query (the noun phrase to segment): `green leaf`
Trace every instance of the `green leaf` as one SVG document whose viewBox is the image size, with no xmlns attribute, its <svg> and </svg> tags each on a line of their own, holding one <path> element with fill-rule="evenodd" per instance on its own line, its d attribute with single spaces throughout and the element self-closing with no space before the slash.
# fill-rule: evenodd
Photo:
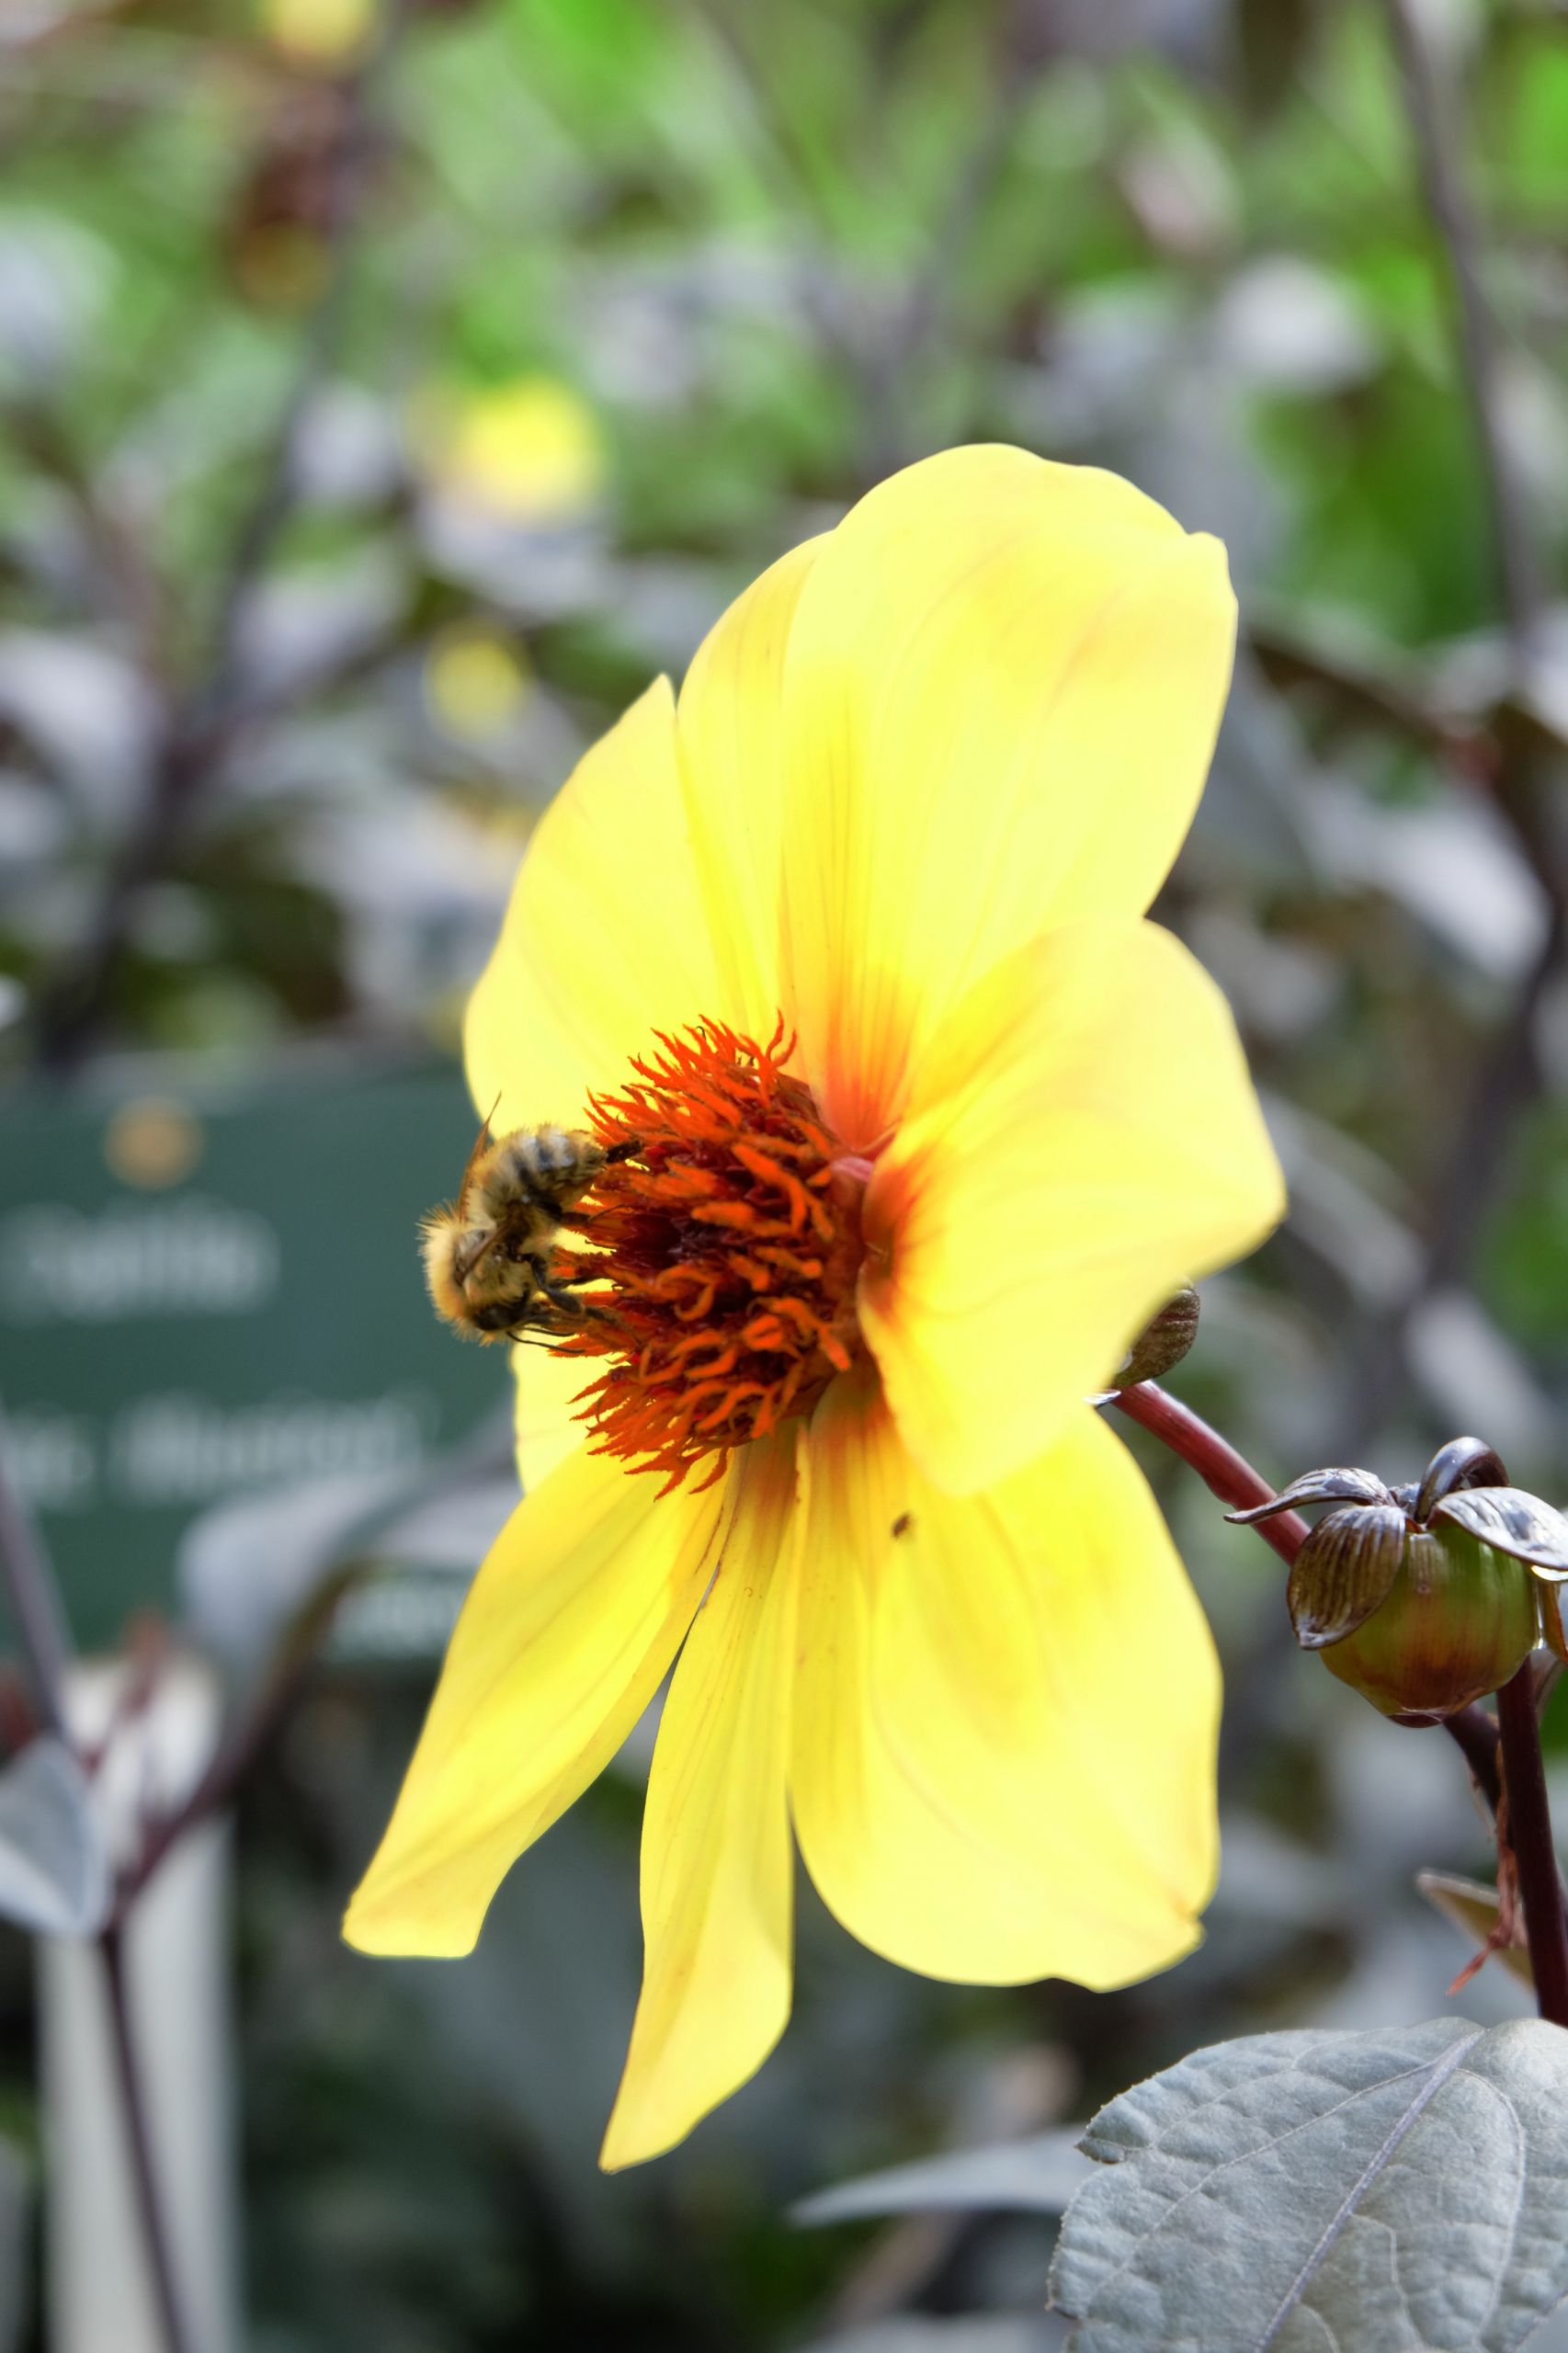
<svg viewBox="0 0 1568 2353">
<path fill-rule="evenodd" d="M 1051 2278 L 1055 2308 L 1078 2321 L 1069 2353 L 1510 2353 L 1568 2293 L 1568 2032 L 1534 2019 L 1484 2030 L 1465 2020 L 1442 2019 L 1387 2032 L 1288 2032 L 1205 2048 L 1113 2102 L 1094 2120 L 1082 2146 L 1110 2169 L 1080 2191 L 1066 2213 Z"/>
</svg>

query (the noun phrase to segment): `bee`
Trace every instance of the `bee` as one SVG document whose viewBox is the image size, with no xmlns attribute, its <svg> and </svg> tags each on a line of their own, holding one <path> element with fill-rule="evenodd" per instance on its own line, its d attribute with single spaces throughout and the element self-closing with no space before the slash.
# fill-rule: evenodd
<svg viewBox="0 0 1568 2353">
<path fill-rule="evenodd" d="M 550 1261 L 561 1231 L 606 1166 L 632 1155 L 640 1147 L 635 1137 L 608 1147 L 585 1131 L 551 1126 L 517 1130 L 494 1139 L 486 1121 L 470 1155 L 455 1201 L 434 1209 L 421 1222 L 421 1249 L 427 1286 L 437 1313 L 461 1334 L 485 1343 L 555 1337 L 596 1312 L 574 1293 L 574 1286 L 592 1277 L 555 1278 Z"/>
</svg>

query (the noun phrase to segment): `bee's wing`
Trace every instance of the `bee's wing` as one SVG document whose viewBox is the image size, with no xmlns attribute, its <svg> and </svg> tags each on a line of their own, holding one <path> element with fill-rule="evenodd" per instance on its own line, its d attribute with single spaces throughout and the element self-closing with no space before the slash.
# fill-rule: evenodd
<svg viewBox="0 0 1568 2353">
<path fill-rule="evenodd" d="M 475 1168 L 493 1141 L 491 1124 L 501 1099 L 498 1095 L 491 1111 L 482 1123 L 477 1137 L 465 1164 L 454 1208 L 460 1216 L 466 1214 L 468 1198 Z"/>
<path fill-rule="evenodd" d="M 491 1230 L 462 1265 L 462 1277 L 464 1280 L 502 1243 L 532 1242 L 537 1249 L 547 1248 L 552 1227 L 547 1225 L 541 1232 L 538 1211 L 519 1203 L 508 1209 L 493 1224 Z M 518 1254 L 531 1264 L 538 1264 L 534 1250 Z"/>
</svg>

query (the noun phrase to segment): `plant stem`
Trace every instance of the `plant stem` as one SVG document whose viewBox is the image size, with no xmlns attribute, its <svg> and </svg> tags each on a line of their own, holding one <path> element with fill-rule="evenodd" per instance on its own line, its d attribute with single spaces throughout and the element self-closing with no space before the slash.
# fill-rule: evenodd
<svg viewBox="0 0 1568 2353">
<path fill-rule="evenodd" d="M 46 1730 L 70 1744 L 63 1700 L 63 1683 L 71 1651 L 64 1613 L 52 1569 L 7 1468 L 5 1419 L 0 1414 L 0 1572 L 28 1673 L 39 1721 Z"/>
<path fill-rule="evenodd" d="M 103 1962 L 114 2061 L 136 2202 L 165 2353 L 192 2353 L 192 2342 L 185 2327 L 176 2290 L 173 2255 L 158 2180 L 126 1983 L 122 1929 L 110 1927 L 97 1940 Z"/>
<path fill-rule="evenodd" d="M 1479 1705 L 1471 1705 L 1445 1720 L 1445 1728 L 1464 1754 L 1471 1773 L 1495 1817 L 1503 1801 L 1503 1779 L 1498 1724 L 1494 1717 Z"/>
<path fill-rule="evenodd" d="M 359 1564 L 349 1562 L 326 1579 L 293 1621 L 270 1668 L 248 1705 L 242 1710 L 188 1795 L 174 1808 L 152 1817 L 144 1825 L 139 1850 L 122 1876 L 110 1915 L 110 1931 L 119 1927 L 169 1854 L 186 1836 L 228 1807 L 263 1749 L 278 1731 L 304 1686 L 345 1592 L 360 1574 Z"/>
<path fill-rule="evenodd" d="M 305 327 L 295 380 L 271 441 L 256 495 L 240 525 L 216 598 L 216 617 L 203 680 L 169 702 L 143 805 L 108 871 L 86 935 L 41 996 L 34 1022 L 39 1058 L 45 1067 L 67 1071 L 87 1055 L 102 1028 L 142 894 L 169 870 L 203 796 L 210 792 L 239 711 L 243 631 L 252 601 L 296 504 L 300 437 L 313 404 L 337 359 L 356 256 L 356 243 L 374 152 L 376 100 L 410 12 L 410 0 L 385 0 L 378 37 L 346 94 L 340 127 L 327 166 L 326 274 L 322 295 Z"/>
<path fill-rule="evenodd" d="M 1275 1491 L 1230 1443 L 1188 1408 L 1151 1381 L 1117 1392 L 1111 1402 L 1194 1469 L 1214 1495 L 1234 1510 L 1250 1508 L 1268 1500 Z M 1307 1524 L 1293 1511 L 1257 1524 L 1256 1531 L 1290 1565 L 1308 1535 Z"/>
<path fill-rule="evenodd" d="M 1529 1952 L 1540 2017 L 1568 2028 L 1568 1920 L 1564 1917 L 1540 1737 L 1533 1662 L 1528 1659 L 1497 1696 L 1506 1798 L 1507 1836 L 1517 1861 Z"/>
<path fill-rule="evenodd" d="M 1482 283 L 1481 236 L 1460 161 L 1460 131 L 1410 0 L 1385 0 L 1385 11 L 1399 64 L 1423 197 L 1445 259 L 1454 307 L 1457 355 L 1484 478 L 1500 589 L 1516 654 L 1527 653 L 1540 618 L 1540 580 L 1523 491 L 1508 442 L 1504 412 L 1503 350 L 1496 323 Z"/>
<path fill-rule="evenodd" d="M 53 1572 L 6 1468 L 4 1425 L 0 1420 L 0 1571 L 26 1663 L 40 1722 L 56 1737 L 73 1745 L 65 1711 L 64 1683 L 72 1654 L 63 1608 Z M 167 2353 L 192 2353 L 177 2302 L 168 2233 L 154 2165 L 143 2091 L 125 1983 L 122 1927 L 116 1921 L 98 1936 L 112 2051 L 135 2199 L 153 2290 Z"/>
<path fill-rule="evenodd" d="M 1464 1287 L 1523 1115 L 1542 1095 L 1546 1080 L 1535 1041 L 1541 1008 L 1559 981 L 1568 951 L 1568 874 L 1556 820 L 1556 780 L 1536 743 L 1507 719 L 1508 697 L 1493 718 L 1498 756 L 1489 779 L 1492 796 L 1542 891 L 1548 918 L 1538 952 L 1514 985 L 1512 1004 L 1474 1063 L 1426 1211 L 1424 1261 L 1414 1282 L 1386 1313 L 1355 1337 L 1343 1390 L 1344 1415 L 1328 1447 L 1330 1459 L 1343 1458 L 1381 1424 L 1407 1377 L 1410 1333 L 1422 1310 L 1446 1290 Z M 1434 56 L 1415 0 L 1382 0 L 1425 203 L 1449 282 L 1456 369 L 1471 418 L 1512 671 L 1510 697 L 1527 682 L 1537 653 L 1545 597 L 1529 495 L 1510 441 L 1506 412 L 1506 349 L 1483 282 L 1483 235 L 1466 171 L 1458 96 Z"/>
<path fill-rule="evenodd" d="M 1248 1508 L 1268 1500 L 1275 1491 L 1242 1455 L 1197 1415 L 1152 1381 L 1119 1392 L 1110 1402 L 1189 1465 L 1219 1498 L 1233 1508 Z M 1497 1726 L 1488 1712 L 1473 1703 L 1443 1720 L 1443 1727 L 1464 1754 L 1494 1814 L 1502 1789 L 1497 1766 Z M 1288 1564 L 1292 1563 L 1309 1530 L 1299 1515 L 1286 1512 L 1258 1525 L 1254 1532 L 1264 1538 Z"/>
</svg>

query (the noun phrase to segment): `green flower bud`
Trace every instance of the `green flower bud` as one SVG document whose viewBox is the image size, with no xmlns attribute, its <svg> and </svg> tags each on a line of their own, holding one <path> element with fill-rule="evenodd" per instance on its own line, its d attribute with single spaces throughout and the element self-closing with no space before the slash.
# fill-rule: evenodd
<svg viewBox="0 0 1568 2353">
<path fill-rule="evenodd" d="M 1363 1469 L 1324 1469 L 1303 1475 L 1266 1504 L 1228 1517 L 1248 1525 L 1301 1504 L 1332 1503 L 1334 1507 L 1308 1535 L 1293 1563 L 1286 1598 L 1301 1647 L 1320 1652 L 1328 1669 L 1386 1714 L 1404 1722 L 1433 1722 L 1496 1689 L 1512 1677 L 1545 1633 L 1561 1655 L 1568 1651 L 1553 1586 L 1568 1582 L 1568 1522 L 1539 1499 L 1508 1485 L 1502 1462 L 1481 1440 L 1460 1438 L 1437 1451 L 1420 1483 L 1392 1490 Z"/>
<path fill-rule="evenodd" d="M 1429 1530 L 1402 1529 L 1399 1558 L 1385 1598 L 1342 1638 L 1321 1647 L 1324 1665 L 1385 1714 L 1405 1720 L 1442 1717 L 1496 1689 L 1516 1672 L 1540 1639 L 1537 1587 L 1523 1563 L 1478 1540 L 1456 1526 L 1445 1524 Z M 1333 1515 L 1313 1536 L 1350 1535 L 1344 1524 L 1364 1517 L 1354 1509 Z M 1292 1574 L 1292 1588 L 1312 1547 L 1304 1546 Z"/>
</svg>

